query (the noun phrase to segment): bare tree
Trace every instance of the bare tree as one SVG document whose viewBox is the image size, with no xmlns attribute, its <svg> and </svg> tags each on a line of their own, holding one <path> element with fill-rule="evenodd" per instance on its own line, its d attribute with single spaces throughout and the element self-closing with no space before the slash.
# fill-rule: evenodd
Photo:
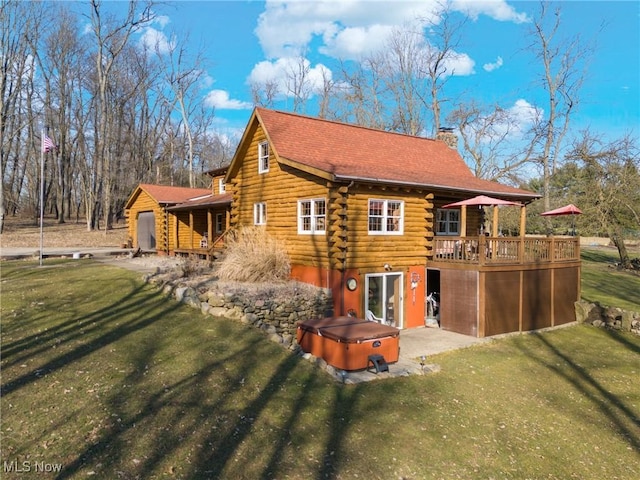
<svg viewBox="0 0 640 480">
<path fill-rule="evenodd" d="M 591 46 L 584 43 L 579 35 L 561 39 L 561 11 L 559 7 L 550 12 L 548 1 L 541 1 L 539 13 L 532 23 L 531 42 L 527 50 L 533 52 L 541 67 L 540 83 L 548 95 L 544 115 L 536 125 L 537 132 L 542 141 L 542 149 L 539 158 L 543 173 L 543 198 L 545 210 L 550 209 L 549 181 L 560 157 L 572 115 L 579 104 L 581 88 L 586 74 L 586 65 L 592 50 Z"/>
<path fill-rule="evenodd" d="M 102 2 L 98 0 L 91 0 L 91 26 L 95 41 L 95 76 L 97 95 L 96 127 L 94 131 L 95 160 L 102 166 L 102 205 L 105 222 L 105 231 L 112 228 L 113 216 L 113 209 L 112 200 L 113 190 L 112 151 L 108 148 L 109 128 L 117 124 L 117 120 L 113 115 L 108 89 L 118 57 L 128 43 L 131 36 L 137 29 L 153 20 L 155 15 L 152 9 L 153 3 L 148 1 L 144 3 L 140 12 L 137 8 L 139 1 L 130 0 L 125 20 L 119 21 L 113 17 L 107 19 L 103 18 Z"/>
<path fill-rule="evenodd" d="M 199 96 L 200 86 L 205 72 L 203 68 L 203 60 L 200 53 L 193 59 L 189 59 L 186 41 L 180 44 L 175 43 L 169 44 L 169 50 L 165 56 L 163 52 L 157 51 L 157 55 L 168 58 L 166 66 L 165 79 L 173 96 L 168 102 L 179 112 L 181 119 L 181 126 L 186 142 L 186 154 L 189 176 L 189 186 L 193 188 L 196 184 L 194 162 L 196 153 L 194 125 L 195 125 L 197 112 L 202 113 L 201 105 L 202 101 Z"/>
<path fill-rule="evenodd" d="M 432 136 L 438 132 L 442 125 L 442 105 L 449 100 L 444 95 L 445 86 L 448 80 L 455 72 L 449 65 L 454 61 L 457 55 L 456 51 L 460 46 L 462 32 L 467 19 L 456 20 L 449 4 L 441 3 L 435 12 L 432 21 L 428 21 L 426 27 L 429 32 L 428 45 L 423 63 L 424 67 L 420 75 L 426 77 L 428 84 L 428 91 L 423 95 L 429 99 L 432 122 Z"/>
<path fill-rule="evenodd" d="M 507 180 L 514 184 L 520 184 L 526 175 L 525 168 L 530 164 L 532 152 L 537 144 L 533 136 L 535 132 L 524 126 L 522 120 L 516 112 L 497 106 L 485 108 L 473 100 L 467 104 L 460 104 L 446 117 L 452 125 L 456 125 L 462 144 L 463 155 L 477 177 L 496 181 Z"/>
<path fill-rule="evenodd" d="M 262 83 L 254 82 L 250 84 L 251 95 L 254 105 L 266 108 L 273 108 L 280 91 L 278 83 L 275 79 L 271 79 Z"/>
<path fill-rule="evenodd" d="M 40 33 L 40 29 L 37 20 L 42 7 L 38 4 L 11 0 L 0 3 L 0 153 L 0 232 L 2 232 L 7 211 L 13 215 L 17 212 L 27 178 L 29 162 L 35 152 L 31 143 L 35 137 L 29 136 L 33 131 L 31 123 L 37 118 L 33 108 L 32 98 L 35 72 L 31 39 L 37 39 Z"/>
</svg>

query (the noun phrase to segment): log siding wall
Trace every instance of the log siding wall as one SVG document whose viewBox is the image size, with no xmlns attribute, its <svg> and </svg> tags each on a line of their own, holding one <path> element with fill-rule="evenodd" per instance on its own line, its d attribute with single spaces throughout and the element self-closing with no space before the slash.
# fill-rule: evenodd
<svg viewBox="0 0 640 480">
<path fill-rule="evenodd" d="M 173 216 L 167 214 L 164 208 L 152 197 L 144 191 L 142 189 L 127 213 L 126 212 L 128 229 L 128 235 L 131 240 L 132 246 L 138 247 L 137 224 L 139 213 L 150 212 L 154 213 L 156 237 L 156 249 L 159 253 L 167 251 L 167 243 L 171 243 L 167 233 L 171 231 L 173 223 Z M 168 250 L 172 249 L 170 244 Z"/>
</svg>

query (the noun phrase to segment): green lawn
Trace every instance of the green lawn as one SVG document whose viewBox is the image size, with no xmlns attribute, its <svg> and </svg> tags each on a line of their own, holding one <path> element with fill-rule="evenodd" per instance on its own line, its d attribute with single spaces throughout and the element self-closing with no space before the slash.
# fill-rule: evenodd
<svg viewBox="0 0 640 480">
<path fill-rule="evenodd" d="M 1 264 L 2 379 L 1 418 L 3 479 L 26 478 L 38 468 L 62 469 L 37 478 L 334 479 L 635 479 L 640 478 L 640 338 L 581 325 L 539 334 L 512 336 L 480 346 L 429 358 L 442 366 L 440 373 L 348 385 L 336 384 L 322 371 L 266 340 L 260 333 L 233 321 L 204 317 L 197 311 L 179 304 L 139 280 L 139 274 L 86 261 L 47 261 L 43 268 L 32 262 L 5 262 Z M 32 470 L 17 474 L 13 465 Z"/>
<path fill-rule="evenodd" d="M 581 252 L 582 264 L 582 271 L 581 294 L 582 298 L 590 302 L 598 302 L 606 306 L 614 306 L 635 311 L 640 311 L 640 271 L 636 274 L 618 270 L 613 265 L 620 260 L 616 249 L 610 248 L 600 248 L 582 248 Z M 629 250 L 630 258 L 640 258 L 640 252 L 637 247 Z"/>
</svg>

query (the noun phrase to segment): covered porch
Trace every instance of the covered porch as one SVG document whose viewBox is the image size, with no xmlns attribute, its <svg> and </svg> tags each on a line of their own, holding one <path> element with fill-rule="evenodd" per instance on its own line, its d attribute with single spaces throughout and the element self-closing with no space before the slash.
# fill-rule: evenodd
<svg viewBox="0 0 640 480">
<path fill-rule="evenodd" d="M 173 255 L 194 256 L 209 260 L 217 257 L 224 246 L 224 241 L 230 226 L 230 209 L 231 197 L 230 194 L 212 195 L 192 200 L 167 209 L 176 217 L 174 232 L 172 232 Z"/>
</svg>

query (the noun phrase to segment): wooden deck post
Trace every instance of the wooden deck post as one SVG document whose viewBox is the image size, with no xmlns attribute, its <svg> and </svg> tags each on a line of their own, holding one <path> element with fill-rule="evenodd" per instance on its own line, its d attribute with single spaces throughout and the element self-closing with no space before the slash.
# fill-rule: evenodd
<svg viewBox="0 0 640 480">
<path fill-rule="evenodd" d="M 518 247 L 518 253 L 519 261 L 524 263 L 525 246 L 525 242 L 524 242 L 526 234 L 526 206 L 523 204 L 521 208 L 520 215 L 520 241 Z"/>
<path fill-rule="evenodd" d="M 467 212 L 467 206 L 462 204 L 461 209 L 461 215 L 460 236 L 462 237 L 466 237 L 466 232 Z"/>
<path fill-rule="evenodd" d="M 492 237 L 497 238 L 498 236 L 498 227 L 499 221 L 498 217 L 499 213 L 497 204 L 496 206 L 495 204 L 493 207 L 492 229 Z"/>
</svg>

